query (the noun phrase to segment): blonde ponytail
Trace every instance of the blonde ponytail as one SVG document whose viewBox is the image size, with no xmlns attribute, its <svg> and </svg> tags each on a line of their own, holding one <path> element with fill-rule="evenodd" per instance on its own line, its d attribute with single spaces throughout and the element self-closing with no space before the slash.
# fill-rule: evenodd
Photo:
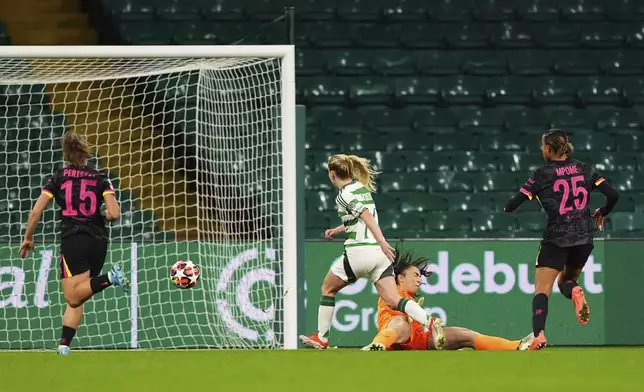
<svg viewBox="0 0 644 392">
<path fill-rule="evenodd" d="M 329 170 L 334 171 L 339 178 L 351 178 L 357 180 L 371 192 L 375 192 L 375 177 L 377 173 L 372 167 L 368 159 L 354 155 L 336 154 L 329 159 L 328 166 Z"/>
</svg>

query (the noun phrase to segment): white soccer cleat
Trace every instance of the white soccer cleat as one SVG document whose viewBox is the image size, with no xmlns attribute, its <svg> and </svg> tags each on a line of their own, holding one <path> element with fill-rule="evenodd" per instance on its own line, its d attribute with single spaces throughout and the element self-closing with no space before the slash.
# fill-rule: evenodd
<svg viewBox="0 0 644 392">
<path fill-rule="evenodd" d="M 57 354 L 60 355 L 69 355 L 70 351 L 69 347 L 65 345 L 59 345 L 57 348 Z"/>
<path fill-rule="evenodd" d="M 436 350 L 442 350 L 445 344 L 445 338 L 442 321 L 441 319 L 435 317 L 431 317 L 429 322 L 429 326 L 432 336 L 433 343 Z"/>
<path fill-rule="evenodd" d="M 528 351 L 533 342 L 535 338 L 533 333 L 530 333 L 530 334 L 521 339 L 518 347 L 517 348 L 518 351 Z"/>
<path fill-rule="evenodd" d="M 370 343 L 370 344 L 362 348 L 361 351 L 385 351 L 387 350 L 385 346 L 381 343 Z"/>
</svg>

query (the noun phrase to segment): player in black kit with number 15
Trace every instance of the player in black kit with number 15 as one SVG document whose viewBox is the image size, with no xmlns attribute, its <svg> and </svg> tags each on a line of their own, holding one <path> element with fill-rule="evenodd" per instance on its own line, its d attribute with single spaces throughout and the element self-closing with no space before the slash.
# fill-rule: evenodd
<svg viewBox="0 0 644 392">
<path fill-rule="evenodd" d="M 113 187 L 108 178 L 100 172 L 88 167 L 87 162 L 90 157 L 89 146 L 85 139 L 69 131 L 62 137 L 62 147 L 64 158 L 69 165 L 57 171 L 47 182 L 29 217 L 24 240 L 20 248 L 20 254 L 23 259 L 34 249 L 34 233 L 42 213 L 53 198 L 60 207 L 61 240 L 60 249 L 60 261 L 62 288 L 67 305 L 63 318 L 62 334 L 57 353 L 65 355 L 69 353 L 69 347 L 81 320 L 84 302 L 111 285 L 116 285 L 127 292 L 129 284 L 119 265 L 115 264 L 107 274 L 100 275 L 105 261 L 109 240 L 105 220 L 111 221 L 119 218 L 120 212 Z M 100 212 L 103 201 L 106 205 L 105 213 Z"/>
<path fill-rule="evenodd" d="M 552 129 L 542 136 L 541 147 L 546 164 L 538 169 L 514 197 L 509 200 L 505 208 L 506 213 L 514 211 L 525 201 L 535 198 L 540 202 L 547 215 L 547 222 L 537 256 L 535 278 L 535 295 L 533 299 L 532 314 L 533 331 L 535 338 L 530 349 L 535 350 L 546 346 L 547 341 L 544 333 L 548 309 L 548 299 L 558 275 L 558 286 L 562 294 L 573 301 L 578 320 L 583 326 L 589 322 L 590 310 L 583 291 L 577 281 L 585 264 L 593 249 L 593 232 L 598 228 L 603 231 L 603 218 L 609 214 L 619 198 L 618 192 L 603 179 L 590 165 L 570 158 L 573 148 L 566 133 L 557 129 Z M 595 188 L 606 196 L 606 204 L 591 215 L 589 208 L 590 194 Z"/>
</svg>

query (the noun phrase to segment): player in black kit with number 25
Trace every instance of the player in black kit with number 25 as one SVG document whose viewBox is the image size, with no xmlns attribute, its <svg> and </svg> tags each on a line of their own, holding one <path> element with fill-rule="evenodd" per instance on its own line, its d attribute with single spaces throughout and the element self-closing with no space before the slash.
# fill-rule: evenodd
<svg viewBox="0 0 644 392">
<path fill-rule="evenodd" d="M 547 341 L 544 333 L 548 309 L 548 299 L 558 275 L 558 286 L 562 294 L 573 301 L 578 320 L 583 326 L 589 322 L 590 310 L 583 291 L 577 281 L 585 264 L 593 249 L 593 232 L 598 228 L 603 231 L 603 218 L 609 214 L 619 198 L 618 192 L 603 179 L 590 165 L 570 158 L 573 148 L 566 133 L 557 129 L 552 129 L 542 136 L 541 147 L 546 164 L 538 169 L 514 197 L 509 200 L 505 208 L 506 213 L 514 211 L 525 201 L 535 198 L 540 202 L 547 215 L 547 222 L 537 256 L 535 278 L 535 295 L 533 299 L 532 312 L 533 331 L 535 338 L 530 350 L 540 349 L 546 346 Z M 606 204 L 591 215 L 589 208 L 590 194 L 595 188 L 606 196 Z"/>
<path fill-rule="evenodd" d="M 67 305 L 63 318 L 62 334 L 57 353 L 64 355 L 69 354 L 69 347 L 81 320 L 84 302 L 111 285 L 116 285 L 128 292 L 129 283 L 116 263 L 107 274 L 100 275 L 104 264 L 109 240 L 105 220 L 111 221 L 119 218 L 120 212 L 113 187 L 108 178 L 100 172 L 88 167 L 87 162 L 90 157 L 90 149 L 85 139 L 69 131 L 62 137 L 62 147 L 64 158 L 69 165 L 57 171 L 47 182 L 29 217 L 24 240 L 20 248 L 20 254 L 23 259 L 34 249 L 34 233 L 42 213 L 53 198 L 60 207 L 61 240 L 60 249 L 60 261 L 62 288 Z M 104 201 L 106 209 L 102 214 L 101 206 Z"/>
</svg>

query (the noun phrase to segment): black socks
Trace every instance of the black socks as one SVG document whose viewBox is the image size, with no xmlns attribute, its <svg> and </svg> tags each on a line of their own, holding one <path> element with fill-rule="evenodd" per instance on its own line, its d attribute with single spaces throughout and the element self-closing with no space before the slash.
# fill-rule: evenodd
<svg viewBox="0 0 644 392">
<path fill-rule="evenodd" d="M 93 293 L 95 294 L 100 292 L 111 285 L 107 274 L 99 276 L 90 279 L 90 286 Z"/>
<path fill-rule="evenodd" d="M 76 329 L 67 326 L 63 326 L 62 331 L 60 342 L 60 345 L 69 346 L 67 347 L 71 346 L 71 343 L 75 335 L 76 331 Z"/>
<path fill-rule="evenodd" d="M 541 332 L 545 330 L 546 321 L 548 310 L 548 295 L 541 293 L 535 295 L 533 299 L 533 305 L 532 303 L 533 313 L 532 320 L 534 337 L 537 337 Z"/>
</svg>

